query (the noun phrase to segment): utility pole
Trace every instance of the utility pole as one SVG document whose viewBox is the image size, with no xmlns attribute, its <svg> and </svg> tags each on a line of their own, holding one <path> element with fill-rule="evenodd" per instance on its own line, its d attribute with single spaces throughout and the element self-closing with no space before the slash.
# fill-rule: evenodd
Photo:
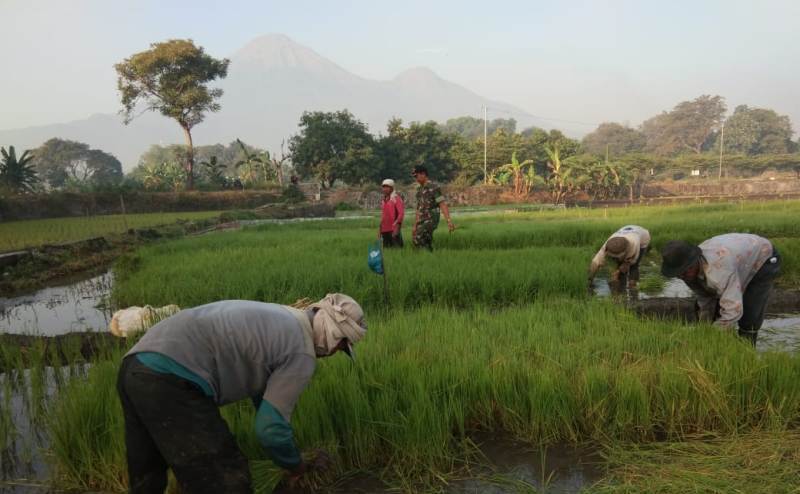
<svg viewBox="0 0 800 494">
<path fill-rule="evenodd" d="M 488 184 L 487 165 L 487 137 L 488 133 L 487 110 L 487 106 L 483 104 L 484 128 L 484 185 Z"/>
<path fill-rule="evenodd" d="M 723 157 L 724 137 L 724 122 L 723 121 L 721 128 L 720 143 L 720 147 L 719 170 L 719 179 L 721 182 L 722 176 Z"/>
</svg>

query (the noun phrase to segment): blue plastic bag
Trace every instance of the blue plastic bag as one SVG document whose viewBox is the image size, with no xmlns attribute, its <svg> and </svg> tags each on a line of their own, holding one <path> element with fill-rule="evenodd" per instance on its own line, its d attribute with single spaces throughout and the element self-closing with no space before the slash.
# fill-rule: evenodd
<svg viewBox="0 0 800 494">
<path fill-rule="evenodd" d="M 384 271 L 383 266 L 382 252 L 381 250 L 380 241 L 377 241 L 370 244 L 368 254 L 368 265 L 371 270 L 376 273 L 382 275 Z"/>
</svg>

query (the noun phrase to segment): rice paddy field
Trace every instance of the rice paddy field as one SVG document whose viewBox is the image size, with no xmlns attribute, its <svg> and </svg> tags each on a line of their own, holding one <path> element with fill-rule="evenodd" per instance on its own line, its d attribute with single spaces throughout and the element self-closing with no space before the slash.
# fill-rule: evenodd
<svg viewBox="0 0 800 494">
<path fill-rule="evenodd" d="M 219 215 L 218 211 L 203 212 L 157 213 L 62 218 L 22 221 L 0 222 L 0 252 L 16 250 L 51 243 L 64 243 L 99 236 L 122 233 L 131 228 L 144 228 L 168 224 L 181 220 L 197 220 L 211 218 Z"/>
<path fill-rule="evenodd" d="M 358 345 L 355 364 L 342 357 L 322 360 L 292 419 L 301 449 L 325 448 L 335 460 L 331 471 L 305 480 L 304 489 L 353 491 L 342 487 L 343 480 L 366 475 L 378 481 L 383 492 L 453 492 L 460 479 L 474 477 L 484 461 L 474 438 L 497 435 L 537 447 L 585 446 L 595 452 L 599 478 L 579 487 L 587 493 L 800 492 L 800 354 L 783 351 L 757 352 L 741 339 L 708 326 L 639 317 L 625 308 L 589 294 L 586 279 L 589 260 L 608 235 L 624 224 L 637 223 L 652 231 L 655 248 L 643 262 L 643 284 L 660 287 L 658 248 L 672 238 L 696 241 L 731 231 L 756 233 L 772 239 L 784 257 L 783 288 L 796 288 L 800 279 L 800 201 L 505 213 L 501 211 L 456 216 L 457 232 L 436 231 L 434 253 L 405 250 L 384 252 L 391 301 L 385 304 L 382 278 L 366 269 L 367 247 L 378 235 L 374 218 L 274 224 L 147 245 L 116 262 L 113 301 L 117 306 L 178 304 L 187 307 L 223 299 L 247 299 L 284 303 L 343 291 L 363 304 L 369 324 L 368 337 Z M 54 486 L 82 491 L 124 492 L 127 486 L 122 417 L 114 384 L 123 348 L 110 348 L 91 364 L 70 368 L 71 379 L 55 378 L 57 398 L 36 407 L 40 426 L 49 436 L 46 452 Z M 272 492 L 282 473 L 267 460 L 252 431 L 253 404 L 243 402 L 224 407 L 223 414 L 251 463 L 256 492 Z M 7 348 L 2 355 L 6 368 L 43 367 L 42 348 L 23 357 Z M 547 486 L 493 477 L 503 492 L 547 492 Z M 15 435 L 4 414 L 0 412 L 0 440 Z M 2 385 L 11 387 L 20 371 L 7 371 Z"/>
</svg>

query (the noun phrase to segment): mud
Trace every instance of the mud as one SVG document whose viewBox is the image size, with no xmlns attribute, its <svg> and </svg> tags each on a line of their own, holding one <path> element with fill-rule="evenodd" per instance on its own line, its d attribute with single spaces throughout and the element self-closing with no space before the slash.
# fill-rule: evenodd
<svg viewBox="0 0 800 494">
<path fill-rule="evenodd" d="M 482 432 L 471 435 L 470 440 L 478 448 L 469 454 L 472 458 L 461 472 L 454 472 L 454 479 L 443 485 L 429 486 L 419 486 L 419 491 L 432 491 L 453 494 L 505 494 L 524 492 L 544 492 L 558 494 L 568 494 L 582 492 L 601 479 L 604 473 L 601 464 L 602 460 L 596 448 L 561 444 L 546 446 L 535 446 L 517 440 L 507 435 Z M 374 475 L 362 473 L 346 477 L 326 491 L 337 493 L 386 494 L 399 491 L 397 486 L 387 485 Z M 291 494 L 311 494 L 311 490 L 296 489 L 280 486 L 274 493 Z"/>
</svg>

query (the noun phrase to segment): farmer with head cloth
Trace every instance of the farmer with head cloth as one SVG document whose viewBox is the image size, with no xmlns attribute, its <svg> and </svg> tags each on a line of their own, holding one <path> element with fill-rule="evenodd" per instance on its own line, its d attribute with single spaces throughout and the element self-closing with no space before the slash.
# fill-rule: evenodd
<svg viewBox="0 0 800 494">
<path fill-rule="evenodd" d="M 762 326 L 767 302 L 775 280 L 780 271 L 780 255 L 769 240 L 756 235 L 733 233 L 714 237 L 703 242 L 699 246 L 676 240 L 668 242 L 662 249 L 662 275 L 669 277 L 677 277 L 683 280 L 696 295 L 699 320 L 712 321 L 720 328 L 728 328 L 738 325 L 739 335 L 755 344 L 758 331 Z"/>
<path fill-rule="evenodd" d="M 592 259 L 589 272 L 589 284 L 591 284 L 597 272 L 605 264 L 606 256 L 616 260 L 617 268 L 611 275 L 611 281 L 617 282 L 627 277 L 629 281 L 629 286 L 634 287 L 639 279 L 639 263 L 649 249 L 651 239 L 650 234 L 645 228 L 635 225 L 627 225 L 612 234 Z"/>
<path fill-rule="evenodd" d="M 439 186 L 429 180 L 427 167 L 421 166 L 415 166 L 412 173 L 418 185 L 416 196 L 416 217 L 412 232 L 414 246 L 418 248 L 426 248 L 432 252 L 432 245 L 433 233 L 438 226 L 441 212 L 445 216 L 450 233 L 456 228 L 450 217 L 449 210 Z"/>
<path fill-rule="evenodd" d="M 184 492 L 199 493 L 252 493 L 248 462 L 239 449 L 218 409 L 222 405 L 250 397 L 256 407 L 255 432 L 269 457 L 295 480 L 310 470 L 327 466 L 327 456 L 320 451 L 308 462 L 304 462 L 295 443 L 290 421 L 292 410 L 315 370 L 316 358 L 330 356 L 341 350 L 352 357 L 352 345 L 365 336 L 366 326 L 362 309 L 352 298 L 342 294 L 331 294 L 304 310 L 281 305 L 241 300 L 216 302 L 182 311 L 154 325 L 125 356 L 118 376 L 118 389 L 124 414 L 130 493 L 163 493 L 167 485 L 167 469 L 171 468 Z"/>
</svg>

